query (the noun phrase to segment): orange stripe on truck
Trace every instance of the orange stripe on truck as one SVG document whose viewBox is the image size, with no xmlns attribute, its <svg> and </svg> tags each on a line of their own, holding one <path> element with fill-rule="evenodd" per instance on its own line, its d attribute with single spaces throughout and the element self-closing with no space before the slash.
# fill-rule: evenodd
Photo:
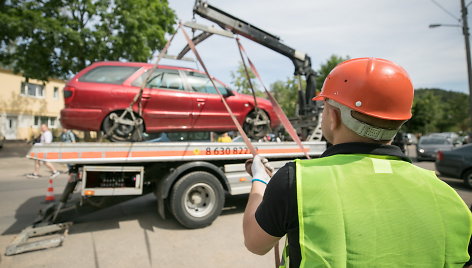
<svg viewBox="0 0 472 268">
<path fill-rule="evenodd" d="M 102 158 L 102 153 L 100 152 L 82 152 L 81 154 L 81 158 Z"/>
<path fill-rule="evenodd" d="M 138 151 L 136 152 L 132 152 L 131 157 L 154 157 L 173 156 L 179 156 L 194 155 L 194 152 L 192 151 Z"/>
<path fill-rule="evenodd" d="M 59 153 L 51 152 L 50 152 L 46 154 L 46 159 L 58 159 L 59 157 Z"/>
<path fill-rule="evenodd" d="M 74 159 L 79 158 L 79 156 L 78 152 L 63 152 L 62 154 L 62 158 L 65 159 Z"/>
<path fill-rule="evenodd" d="M 114 151 L 110 152 L 105 152 L 105 157 L 108 158 L 108 157 L 111 158 L 128 157 L 132 154 L 131 153 L 127 151 Z"/>
</svg>

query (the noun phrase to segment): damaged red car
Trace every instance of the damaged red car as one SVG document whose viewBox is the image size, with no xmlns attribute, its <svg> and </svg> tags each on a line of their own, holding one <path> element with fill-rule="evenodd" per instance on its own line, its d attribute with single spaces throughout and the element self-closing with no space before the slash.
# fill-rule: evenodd
<svg viewBox="0 0 472 268">
<path fill-rule="evenodd" d="M 220 132 L 237 130 L 220 97 L 208 78 L 203 72 L 191 68 L 167 66 L 159 66 L 151 75 L 147 82 L 142 95 L 142 117 L 137 114 L 137 104 L 134 108 L 133 116 L 129 113 L 121 120 L 117 120 L 130 105 L 153 66 L 153 64 L 125 62 L 97 62 L 81 71 L 68 82 L 64 88 L 65 108 L 61 110 L 61 123 L 64 128 L 88 131 L 103 131 L 111 141 L 132 141 L 136 130 L 147 133 L 186 131 L 211 131 Z M 224 97 L 239 122 L 250 137 L 258 139 L 262 137 L 279 126 L 280 122 L 268 100 L 261 98 L 257 98 L 257 109 L 253 96 L 246 95 L 237 93 L 220 81 L 213 78 L 217 87 Z M 133 117 L 140 118 L 140 124 L 125 123 L 131 121 Z"/>
</svg>

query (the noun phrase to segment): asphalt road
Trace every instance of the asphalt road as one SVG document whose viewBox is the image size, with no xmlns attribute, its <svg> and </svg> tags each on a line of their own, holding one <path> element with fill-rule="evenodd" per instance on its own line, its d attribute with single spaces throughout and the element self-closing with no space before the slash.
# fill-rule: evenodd
<svg viewBox="0 0 472 268">
<path fill-rule="evenodd" d="M 228 197 L 223 212 L 211 226 L 202 229 L 190 230 L 183 228 L 173 219 L 162 219 L 158 216 L 155 197 L 151 194 L 78 218 L 70 229 L 62 247 L 4 257 L 5 248 L 20 231 L 32 223 L 39 209 L 45 206 L 44 200 L 48 183 L 46 178 L 30 179 L 23 176 L 33 170 L 33 161 L 23 158 L 29 148 L 23 144 L 7 143 L 0 153 L 0 268 L 13 267 L 17 268 L 34 267 L 101 267 L 220 267 L 273 267 L 273 257 L 272 252 L 262 257 L 251 254 L 244 248 L 242 233 L 242 215 L 248 196 Z M 447 178 L 440 178 L 455 188 L 469 206 L 472 202 L 472 191 L 464 187 L 461 181 Z M 54 188 L 57 199 L 66 184 L 67 176 L 63 174 L 54 179 Z M 434 163 L 430 162 L 415 163 L 424 168 L 434 170 Z M 42 174 L 47 175 L 47 169 L 42 167 Z M 66 170 L 65 166 L 57 165 L 60 170 Z M 413 156 L 413 149 L 409 154 Z"/>
</svg>

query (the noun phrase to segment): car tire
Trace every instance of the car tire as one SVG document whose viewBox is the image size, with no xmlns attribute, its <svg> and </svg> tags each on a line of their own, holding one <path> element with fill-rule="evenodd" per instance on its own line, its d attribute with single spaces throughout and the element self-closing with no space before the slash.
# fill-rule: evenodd
<svg viewBox="0 0 472 268">
<path fill-rule="evenodd" d="M 136 131 L 135 126 L 126 125 L 118 124 L 112 132 L 113 125 L 115 120 L 113 118 L 119 117 L 125 111 L 116 111 L 118 112 L 113 112 L 108 115 L 104 120 L 102 126 L 104 133 L 110 141 L 117 142 L 130 142 L 142 140 L 140 139 L 138 132 L 142 134 L 144 130 L 144 125 L 142 124 L 139 125 L 139 129 L 140 130 Z M 127 114 L 124 119 L 132 120 L 131 114 Z M 139 118 L 139 116 L 135 114 L 135 116 Z"/>
<path fill-rule="evenodd" d="M 172 189 L 170 197 L 170 210 L 179 223 L 185 227 L 190 229 L 201 228 L 209 225 L 218 217 L 222 210 L 225 197 L 223 188 L 219 180 L 213 175 L 211 173 L 199 171 L 195 171 L 185 175 L 176 182 Z"/>
<path fill-rule="evenodd" d="M 271 123 L 269 118 L 266 112 L 261 109 L 256 110 L 258 111 L 254 110 L 249 113 L 244 120 L 243 129 L 249 138 L 257 140 L 262 138 L 270 133 L 271 129 L 270 127 Z"/>
<path fill-rule="evenodd" d="M 463 178 L 464 183 L 467 187 L 472 188 L 472 169 L 467 170 L 462 176 L 462 180 Z"/>
</svg>

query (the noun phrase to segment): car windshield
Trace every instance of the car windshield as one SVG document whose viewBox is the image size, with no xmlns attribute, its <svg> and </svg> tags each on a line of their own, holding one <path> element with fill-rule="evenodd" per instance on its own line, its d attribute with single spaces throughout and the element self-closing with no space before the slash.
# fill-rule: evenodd
<svg viewBox="0 0 472 268">
<path fill-rule="evenodd" d="M 111 84 L 121 84 L 129 77 L 139 69 L 139 67 L 119 66 L 100 66 L 91 70 L 82 76 L 78 80 L 81 82 L 110 83 Z"/>
<path fill-rule="evenodd" d="M 427 139 L 422 139 L 420 142 L 420 144 L 425 145 L 431 145 L 435 144 L 439 145 L 443 145 L 452 144 L 447 139 L 435 138 L 425 138 Z"/>
</svg>

